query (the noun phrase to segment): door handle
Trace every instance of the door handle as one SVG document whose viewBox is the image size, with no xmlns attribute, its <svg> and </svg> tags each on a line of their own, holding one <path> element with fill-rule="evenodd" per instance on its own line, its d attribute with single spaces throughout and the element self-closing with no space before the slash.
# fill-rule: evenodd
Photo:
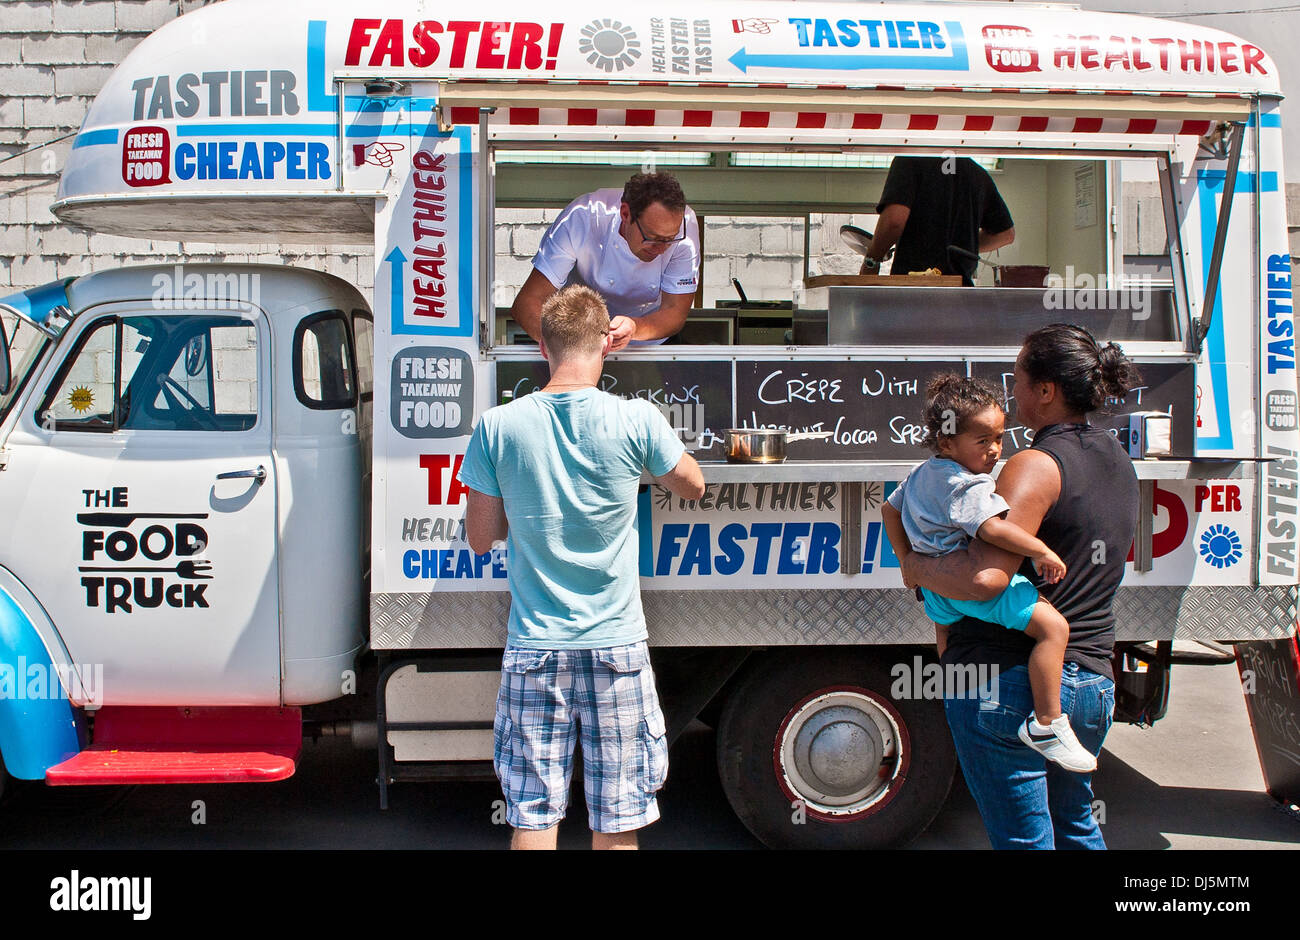
<svg viewBox="0 0 1300 940">
<path fill-rule="evenodd" d="M 229 472 L 218 474 L 216 479 L 220 480 L 250 478 L 254 479 L 259 485 L 263 483 L 267 477 L 267 473 L 264 467 L 260 465 L 255 469 Z"/>
</svg>

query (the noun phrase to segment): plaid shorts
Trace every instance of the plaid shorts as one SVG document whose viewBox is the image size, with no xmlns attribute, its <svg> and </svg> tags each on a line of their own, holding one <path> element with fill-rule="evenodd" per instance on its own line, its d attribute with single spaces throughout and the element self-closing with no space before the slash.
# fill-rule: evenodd
<svg viewBox="0 0 1300 940">
<path fill-rule="evenodd" d="M 590 828 L 603 834 L 639 829 L 660 818 L 655 796 L 667 775 L 667 737 L 645 640 L 634 644 L 600 649 L 540 650 L 506 647 L 494 724 L 494 765 L 506 799 L 508 824 L 519 829 L 547 829 L 564 817 L 572 774 L 575 736 L 580 736 Z"/>
</svg>

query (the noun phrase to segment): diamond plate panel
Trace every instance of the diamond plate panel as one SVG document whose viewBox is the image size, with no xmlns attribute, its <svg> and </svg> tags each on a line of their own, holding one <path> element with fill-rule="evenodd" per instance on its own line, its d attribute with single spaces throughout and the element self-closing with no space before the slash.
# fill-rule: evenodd
<svg viewBox="0 0 1300 940">
<path fill-rule="evenodd" d="M 1297 614 L 1297 586 L 1178 587 L 1120 588 L 1114 605 L 1118 640 L 1173 639 L 1187 639 L 1256 640 L 1282 638 L 1291 634 Z"/>
<path fill-rule="evenodd" d="M 378 649 L 504 648 L 506 638 L 506 626 L 510 600 L 509 592 L 445 592 L 441 593 L 399 593 L 371 595 L 371 647 Z"/>
<path fill-rule="evenodd" d="M 934 630 L 912 592 L 900 589 L 860 590 L 720 591 L 642 592 L 642 599 L 652 644 L 666 646 L 921 644 L 933 642 Z M 1290 636 L 1298 610 L 1296 586 L 1272 587 L 1122 587 L 1116 597 L 1117 640 L 1182 639 L 1270 639 Z M 446 592 L 429 594 L 371 595 L 372 648 L 384 649 L 503 648 L 510 600 L 508 592 Z"/>
</svg>

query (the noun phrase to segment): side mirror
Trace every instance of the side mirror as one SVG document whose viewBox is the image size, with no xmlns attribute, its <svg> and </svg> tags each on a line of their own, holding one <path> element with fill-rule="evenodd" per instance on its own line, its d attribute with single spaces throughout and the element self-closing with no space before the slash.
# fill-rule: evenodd
<svg viewBox="0 0 1300 940">
<path fill-rule="evenodd" d="M 12 379 L 11 365 L 9 357 L 9 344 L 3 321 L 0 321 L 0 395 L 8 394 Z"/>
</svg>

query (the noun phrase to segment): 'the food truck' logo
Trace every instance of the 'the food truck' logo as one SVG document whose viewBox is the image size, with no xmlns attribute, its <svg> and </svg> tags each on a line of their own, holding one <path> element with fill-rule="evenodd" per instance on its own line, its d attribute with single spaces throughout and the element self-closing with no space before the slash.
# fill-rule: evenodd
<svg viewBox="0 0 1300 940">
<path fill-rule="evenodd" d="M 579 43 L 579 51 L 586 59 L 588 63 L 607 72 L 615 70 L 621 71 L 633 65 L 641 57 L 640 43 L 635 32 L 617 20 L 605 18 L 593 21 L 582 28 Z"/>
<path fill-rule="evenodd" d="M 1021 73 L 1040 70 L 1038 52 L 1033 40 L 1033 33 L 1027 28 L 1022 26 L 1002 25 L 992 25 L 983 27 L 982 32 L 985 43 L 986 58 L 990 67 L 999 72 Z"/>
<path fill-rule="evenodd" d="M 168 173 L 170 165 L 170 142 L 167 130 L 159 126 L 137 126 L 127 131 L 123 138 L 122 163 L 122 180 L 132 187 L 155 186 L 171 182 Z"/>
<path fill-rule="evenodd" d="M 128 507 L 128 487 L 114 487 L 104 490 L 90 489 L 81 491 L 87 512 L 79 512 L 75 518 L 82 528 L 81 583 L 86 593 L 86 606 L 111 614 L 119 612 L 130 614 L 141 609 L 172 608 L 209 608 L 205 594 L 213 565 L 204 557 L 208 542 L 207 530 L 192 520 L 207 520 L 208 513 L 147 513 Z"/>
</svg>

